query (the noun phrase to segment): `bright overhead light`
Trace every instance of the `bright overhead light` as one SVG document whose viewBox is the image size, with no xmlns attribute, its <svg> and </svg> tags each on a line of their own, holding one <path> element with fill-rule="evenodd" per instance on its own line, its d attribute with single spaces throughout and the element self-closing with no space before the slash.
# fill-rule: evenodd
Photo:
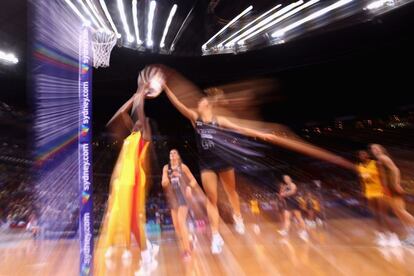
<svg viewBox="0 0 414 276">
<path fill-rule="evenodd" d="M 321 0 L 312 0 L 288 12 L 274 20 L 266 25 L 247 36 L 248 37 L 243 38 L 243 40 L 247 40 L 251 38 L 257 34 L 269 28 L 291 16 L 296 14 L 302 10 L 311 6 L 319 2 Z M 302 2 L 303 4 L 303 0 L 298 2 Z"/>
<path fill-rule="evenodd" d="M 197 5 L 199 0 L 195 0 L 190 10 L 187 14 L 185 18 L 182 22 L 180 27 L 175 35 L 175 36 L 171 43 L 169 50 L 170 53 L 175 50 L 175 45 L 188 25 L 189 20 L 190 22 L 191 14 L 193 13 L 194 9 Z"/>
<path fill-rule="evenodd" d="M 81 20 L 84 25 L 90 25 L 90 21 L 86 19 L 73 3 L 69 0 L 64 0 L 65 2 L 72 10 Z"/>
<path fill-rule="evenodd" d="M 148 47 L 152 47 L 153 45 L 152 34 L 153 24 L 153 20 L 155 12 L 156 6 L 156 1 L 151 1 L 150 4 L 148 16 L 147 34 L 147 38 L 146 43 Z"/>
<path fill-rule="evenodd" d="M 216 46 L 220 48 L 224 46 L 224 42 L 225 43 L 243 31 L 247 29 L 255 23 L 260 20 L 266 16 L 270 13 L 279 8 L 283 5 L 279 4 L 274 7 L 261 15 L 251 22 L 236 32 L 232 34 L 232 35 L 225 39 Z"/>
<path fill-rule="evenodd" d="M 172 7 L 164 29 L 162 38 L 160 43 L 160 47 L 163 48 L 165 45 L 165 39 L 169 29 L 170 25 L 175 14 L 178 6 L 175 3 Z"/>
<path fill-rule="evenodd" d="M 272 35 L 272 37 L 280 37 L 284 35 L 287 32 L 307 22 L 315 19 L 326 14 L 327 13 L 333 10 L 341 7 L 353 1 L 354 0 L 340 0 L 329 6 L 319 10 L 306 17 L 291 24 L 279 30 L 275 31 Z"/>
<path fill-rule="evenodd" d="M 83 10 L 88 16 L 91 20 L 92 22 L 98 29 L 101 28 L 101 27 L 97 21 L 95 19 L 89 10 L 83 2 L 82 0 L 77 0 L 77 1 L 81 6 Z"/>
<path fill-rule="evenodd" d="M 16 64 L 20 61 L 18 59 L 14 54 L 10 53 L 6 53 L 2 51 L 0 51 L 0 61 L 7 63 Z"/>
<path fill-rule="evenodd" d="M 123 0 L 117 0 L 117 4 L 120 15 L 124 30 L 127 36 L 127 40 L 130 44 L 131 43 L 134 41 L 134 38 L 130 31 L 130 29 L 127 20 L 124 7 Z"/>
<path fill-rule="evenodd" d="M 365 7 L 365 9 L 371 10 L 378 9 L 386 5 L 391 5 L 393 6 L 395 4 L 394 1 L 386 0 L 377 0 L 372 2 Z"/>
<path fill-rule="evenodd" d="M 240 18 L 249 12 L 253 9 L 253 6 L 250 6 L 247 8 L 241 13 L 234 18 L 227 24 L 218 32 L 213 36 L 205 43 L 202 45 L 202 49 L 205 50 L 207 50 L 207 45 L 214 39 L 223 32 L 231 25 L 235 22 Z"/>
<path fill-rule="evenodd" d="M 99 22 L 102 28 L 104 29 L 108 29 L 105 23 L 102 19 L 100 15 L 96 9 L 96 8 L 92 2 L 90 1 L 92 0 L 86 0 L 86 2 L 91 10 L 92 10 L 92 12 Z"/>
<path fill-rule="evenodd" d="M 303 0 L 301 0 L 296 2 L 292 3 L 273 14 L 265 19 L 261 21 L 244 32 L 225 44 L 226 47 L 230 47 L 234 45 L 238 40 L 240 42 L 237 44 L 244 44 L 243 40 L 247 40 L 250 37 L 252 37 L 266 29 L 269 25 L 273 23 L 279 17 L 304 3 Z"/>
<path fill-rule="evenodd" d="M 133 0 L 132 3 L 132 8 L 133 20 L 135 33 L 136 39 L 137 44 L 140 45 L 142 44 L 142 42 L 140 38 L 138 22 L 137 5 L 137 0 Z"/>
<path fill-rule="evenodd" d="M 104 0 L 99 0 L 101 6 L 104 12 L 106 17 L 110 24 L 117 37 L 118 38 L 122 37 L 121 36 L 118 31 L 109 12 L 105 2 Z"/>
</svg>

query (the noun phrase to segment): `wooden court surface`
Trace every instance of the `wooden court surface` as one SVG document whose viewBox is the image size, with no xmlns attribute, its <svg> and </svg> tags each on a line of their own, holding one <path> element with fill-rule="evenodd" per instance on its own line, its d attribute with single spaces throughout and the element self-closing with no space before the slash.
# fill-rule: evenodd
<svg viewBox="0 0 414 276">
<path fill-rule="evenodd" d="M 161 247 L 158 257 L 158 267 L 152 275 L 275 275 L 380 275 L 414 275 L 414 247 L 382 248 L 375 245 L 374 241 L 373 222 L 368 219 L 344 219 L 340 220 L 330 220 L 326 228 L 319 228 L 310 231 L 310 241 L 304 242 L 297 236 L 293 228 L 288 238 L 283 238 L 276 232 L 281 225 L 266 223 L 261 225 L 261 234 L 254 234 L 252 225 L 248 223 L 246 235 L 242 236 L 235 234 L 230 225 L 222 225 L 222 234 L 226 244 L 221 255 L 213 256 L 209 250 L 209 240 L 207 235 L 198 233 L 198 240 L 191 262 L 184 263 L 173 232 L 165 233 L 158 239 L 154 238 L 154 242 L 159 242 Z M 78 275 L 79 253 L 79 247 L 77 241 L 72 240 L 50 241 L 35 241 L 27 239 L 10 243 L 1 243 L 0 248 L 0 275 Z M 135 247 L 133 251 L 133 258 L 130 263 L 123 263 L 121 259 L 122 249 L 117 250 L 113 257 L 105 261 L 105 267 L 103 275 L 133 275 L 138 268 L 138 251 Z M 96 254 L 103 257 L 103 252 L 97 250 Z"/>
</svg>

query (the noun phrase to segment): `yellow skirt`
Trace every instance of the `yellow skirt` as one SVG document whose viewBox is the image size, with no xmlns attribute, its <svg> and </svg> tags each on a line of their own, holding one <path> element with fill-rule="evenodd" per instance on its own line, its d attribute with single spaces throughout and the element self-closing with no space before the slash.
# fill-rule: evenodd
<svg viewBox="0 0 414 276">
<path fill-rule="evenodd" d="M 146 218 L 145 209 L 146 187 L 146 177 L 143 165 L 146 159 L 147 151 L 149 143 L 143 139 L 140 132 L 134 132 L 125 139 L 111 178 L 111 188 L 110 195 L 108 199 L 108 206 L 102 224 L 95 252 L 94 265 L 94 275 L 103 275 L 105 269 L 104 262 L 104 256 L 105 252 L 110 246 L 121 247 L 128 249 L 131 247 L 131 234 L 133 234 L 141 250 L 146 249 L 146 241 L 145 228 Z"/>
</svg>

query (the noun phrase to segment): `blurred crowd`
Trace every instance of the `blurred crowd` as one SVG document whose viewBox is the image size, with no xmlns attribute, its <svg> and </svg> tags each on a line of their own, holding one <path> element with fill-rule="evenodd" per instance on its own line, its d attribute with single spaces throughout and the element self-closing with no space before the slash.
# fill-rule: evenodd
<svg viewBox="0 0 414 276">
<path fill-rule="evenodd" d="M 22 116 L 19 112 L 13 115 L 3 108 L 0 113 L 0 127 L 9 130 L 0 136 L 0 221 L 1 229 L 27 229 L 31 231 L 39 225 L 51 228 L 64 222 L 64 228 L 60 231 L 76 231 L 78 223 L 79 204 L 77 200 L 68 202 L 67 198 L 79 198 L 75 190 L 68 194 L 60 194 L 55 191 L 34 191 L 35 177 L 32 171 L 31 153 L 24 147 L 27 143 L 24 128 L 26 119 L 20 119 L 21 124 L 11 129 L 7 123 L 11 116 Z M 344 206 L 354 215 L 367 215 L 366 207 L 360 193 L 360 184 L 357 176 L 324 162 L 277 151 L 278 157 L 277 164 L 267 172 L 267 178 L 260 178 L 263 173 L 257 172 L 257 179 L 238 174 L 237 182 L 243 212 L 249 212 L 249 200 L 256 199 L 265 215 L 276 221 L 281 220 L 277 210 L 281 210 L 277 194 L 281 175 L 290 174 L 297 185 L 301 196 L 312 196 L 318 199 L 325 216 L 332 218 L 351 214 L 334 210 Z M 401 114 L 389 116 L 385 119 L 365 119 L 361 120 L 351 116 L 337 119 L 333 122 L 312 122 L 297 130 L 302 136 L 314 144 L 322 146 L 353 161 L 355 151 L 365 147 L 369 143 L 376 142 L 386 145 L 402 171 L 402 185 L 410 194 L 414 194 L 414 173 L 409 169 L 413 167 L 413 132 L 414 112 L 401 112 Z M 119 143 L 104 135 L 95 137 L 93 144 L 93 177 L 94 231 L 98 232 L 106 207 L 109 190 L 110 177 L 119 151 Z M 147 220 L 150 225 L 156 225 L 157 229 L 172 229 L 172 222 L 168 205 L 160 184 L 160 167 L 154 166 L 150 177 L 153 184 L 147 202 Z M 154 138 L 155 154 L 159 158 L 153 158 L 156 163 L 163 163 L 168 157 L 168 152 L 171 147 L 167 136 L 159 135 Z M 191 149 L 191 137 L 182 141 L 188 153 L 183 152 L 184 159 L 199 180 L 195 156 L 190 155 Z M 224 213 L 229 206 L 220 206 Z M 409 196 L 408 202 L 414 200 Z"/>
</svg>

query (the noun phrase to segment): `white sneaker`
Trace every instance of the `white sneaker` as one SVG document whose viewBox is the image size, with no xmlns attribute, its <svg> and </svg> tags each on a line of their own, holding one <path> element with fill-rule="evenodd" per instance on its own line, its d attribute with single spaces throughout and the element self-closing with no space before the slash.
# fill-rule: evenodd
<svg viewBox="0 0 414 276">
<path fill-rule="evenodd" d="M 388 236 L 388 246 L 393 247 L 399 247 L 401 246 L 401 242 L 398 236 L 394 233 L 389 233 Z"/>
<path fill-rule="evenodd" d="M 323 226 L 324 223 L 323 222 L 319 217 L 318 219 L 317 217 L 316 222 L 319 226 Z"/>
<path fill-rule="evenodd" d="M 311 228 L 316 228 L 316 226 L 317 226 L 315 221 L 309 221 L 309 225 L 307 225 Z"/>
<path fill-rule="evenodd" d="M 289 234 L 288 233 L 287 231 L 283 229 L 284 230 L 278 230 L 278 232 L 281 236 L 285 237 Z"/>
<path fill-rule="evenodd" d="M 253 229 L 254 233 L 257 235 L 259 235 L 261 232 L 261 230 L 258 224 L 254 224 Z"/>
<path fill-rule="evenodd" d="M 111 258 L 114 252 L 114 248 L 111 246 L 106 250 L 105 254 L 105 258 Z"/>
<path fill-rule="evenodd" d="M 156 270 L 157 266 L 158 268 L 158 264 L 157 260 L 154 259 L 153 258 L 149 264 L 147 264 L 147 269 L 149 272 L 150 273 L 151 273 Z"/>
<path fill-rule="evenodd" d="M 212 239 L 211 246 L 211 250 L 212 254 L 220 254 L 222 252 L 222 248 L 224 244 L 224 242 L 221 236 L 217 233 L 218 234 L 213 234 Z"/>
<path fill-rule="evenodd" d="M 157 256 L 159 252 L 160 246 L 154 243 L 152 243 L 147 239 L 146 241 L 147 245 L 147 249 L 148 249 L 151 256 L 151 257 L 155 259 Z"/>
<path fill-rule="evenodd" d="M 380 232 L 376 232 L 376 237 L 375 241 L 378 246 L 385 247 L 388 245 L 388 242 L 386 237 L 384 233 Z"/>
<path fill-rule="evenodd" d="M 132 257 L 131 251 L 130 251 L 126 249 L 125 249 L 122 255 L 122 259 L 125 260 L 130 260 Z"/>
<path fill-rule="evenodd" d="M 299 230 L 299 234 L 298 232 L 300 238 L 305 241 L 308 241 L 309 240 L 309 236 L 307 232 L 308 231 L 302 230 L 300 232 Z"/>
<path fill-rule="evenodd" d="M 196 247 L 197 241 L 198 243 L 197 236 L 194 234 L 189 234 L 189 241 L 191 246 L 191 250 L 194 250 Z"/>
<path fill-rule="evenodd" d="M 155 260 L 153 259 L 149 262 L 141 262 L 141 266 L 139 270 L 135 272 L 135 276 L 147 276 L 151 275 L 152 272 L 155 271 L 158 265 L 158 262 Z"/>
<path fill-rule="evenodd" d="M 242 235 L 245 233 L 245 227 L 242 217 L 240 216 L 233 215 L 234 223 L 234 225 L 236 232 Z"/>
</svg>

